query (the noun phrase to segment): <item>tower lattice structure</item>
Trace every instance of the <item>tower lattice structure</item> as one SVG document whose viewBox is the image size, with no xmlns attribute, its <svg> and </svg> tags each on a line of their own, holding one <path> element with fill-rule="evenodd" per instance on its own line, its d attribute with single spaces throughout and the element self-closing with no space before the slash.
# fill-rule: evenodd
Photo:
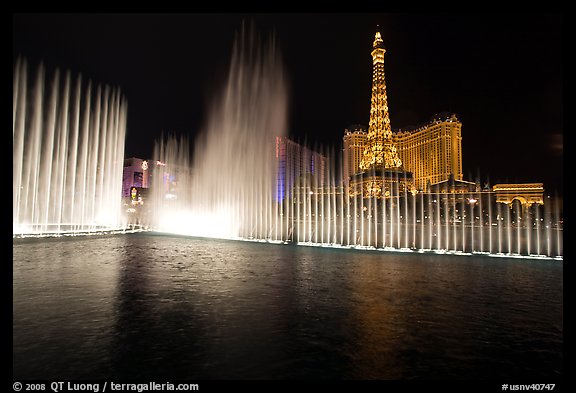
<svg viewBox="0 0 576 393">
<path fill-rule="evenodd" d="M 375 37 L 371 54 L 373 59 L 373 75 L 370 117 L 366 148 L 363 153 L 363 157 L 359 168 L 363 170 L 374 169 L 402 168 L 402 162 L 398 155 L 396 148 L 393 142 L 388 108 L 384 67 L 384 56 L 386 51 L 379 31 L 377 31 Z"/>
</svg>

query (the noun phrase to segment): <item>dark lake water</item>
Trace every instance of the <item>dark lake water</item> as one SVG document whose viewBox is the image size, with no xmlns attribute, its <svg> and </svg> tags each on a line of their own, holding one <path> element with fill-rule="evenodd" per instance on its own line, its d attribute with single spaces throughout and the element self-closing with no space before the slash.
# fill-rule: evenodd
<svg viewBox="0 0 576 393">
<path fill-rule="evenodd" d="M 339 250 L 144 234 L 13 241 L 13 379 L 79 379 L 83 378 L 188 379 L 511 379 L 547 384 L 563 376 L 563 262 L 466 256 L 450 256 Z"/>
</svg>

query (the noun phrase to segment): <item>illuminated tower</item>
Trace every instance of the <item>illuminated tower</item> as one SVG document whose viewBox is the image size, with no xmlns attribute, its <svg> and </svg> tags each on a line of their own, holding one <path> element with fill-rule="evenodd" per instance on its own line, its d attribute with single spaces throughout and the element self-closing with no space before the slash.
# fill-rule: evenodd
<svg viewBox="0 0 576 393">
<path fill-rule="evenodd" d="M 412 173 L 404 170 L 393 139 L 388 108 L 384 69 L 384 55 L 386 51 L 380 34 L 377 30 L 375 37 L 371 54 L 373 61 L 373 75 L 371 105 L 369 126 L 365 141 L 365 146 L 359 168 L 360 172 L 350 177 L 350 197 L 374 198 L 378 199 L 401 195 L 406 192 L 416 193 L 413 183 Z"/>
<path fill-rule="evenodd" d="M 360 166 L 361 169 L 366 170 L 373 168 L 377 169 L 396 168 L 400 168 L 402 164 L 392 140 L 392 135 L 388 107 L 386 90 L 384 66 L 384 56 L 386 52 L 380 32 L 377 31 L 375 37 L 371 54 L 373 59 L 373 75 L 371 105 L 369 126 L 367 138 L 367 143 Z"/>
</svg>

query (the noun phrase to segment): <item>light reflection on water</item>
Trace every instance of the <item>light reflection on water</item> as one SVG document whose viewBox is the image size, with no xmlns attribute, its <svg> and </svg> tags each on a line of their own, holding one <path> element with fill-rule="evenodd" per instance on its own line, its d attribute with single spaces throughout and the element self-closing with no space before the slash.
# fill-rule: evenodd
<svg viewBox="0 0 576 393">
<path fill-rule="evenodd" d="M 302 378 L 325 379 L 498 379 L 516 377 L 560 377 L 563 372 L 562 262 L 354 251 L 189 238 L 146 234 L 74 239 L 13 240 L 13 378 L 123 378 L 272 379 Z"/>
</svg>

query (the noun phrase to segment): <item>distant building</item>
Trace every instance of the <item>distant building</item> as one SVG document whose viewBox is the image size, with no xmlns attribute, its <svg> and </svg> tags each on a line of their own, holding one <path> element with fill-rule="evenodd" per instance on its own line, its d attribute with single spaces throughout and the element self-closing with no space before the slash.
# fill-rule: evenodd
<svg viewBox="0 0 576 393">
<path fill-rule="evenodd" d="M 405 171 L 412 173 L 415 188 L 420 191 L 428 191 L 428 184 L 434 184 L 450 180 L 463 181 L 462 164 L 461 132 L 462 124 L 457 118 L 455 114 L 447 114 L 435 118 L 426 124 L 410 130 L 398 130 L 392 133 L 392 138 Z M 343 141 L 343 159 L 345 182 L 356 174 L 362 172 L 360 165 L 367 142 L 367 133 L 362 125 L 355 125 L 345 130 Z"/>
<path fill-rule="evenodd" d="M 367 134 L 365 126 L 361 125 L 352 125 L 347 129 L 345 129 L 343 140 L 343 160 L 344 182 L 347 183 L 351 177 L 357 173 L 361 172 L 360 167 L 367 139 Z"/>
<path fill-rule="evenodd" d="M 455 179 L 451 174 L 448 179 L 433 184 L 429 183 L 426 186 L 427 191 L 433 193 L 465 194 L 481 192 L 480 184 L 478 183 Z"/>
<path fill-rule="evenodd" d="M 455 179 L 451 174 L 448 179 L 432 184 L 429 182 L 425 185 L 426 192 L 438 196 L 443 204 L 446 200 L 449 202 L 459 203 L 464 201 L 468 204 L 472 201 L 480 200 L 482 197 L 487 204 L 491 199 L 491 193 L 487 192 L 483 194 L 479 183 Z"/>
<path fill-rule="evenodd" d="M 461 132 L 462 124 L 457 118 L 455 114 L 448 114 L 431 119 L 430 122 L 413 130 L 407 131 L 400 130 L 392 134 L 400 157 L 406 170 L 412 172 L 414 184 L 418 190 L 427 191 L 427 184 L 435 184 L 452 178 L 457 181 L 463 181 L 462 166 L 462 152 L 461 143 L 462 139 Z"/>
<path fill-rule="evenodd" d="M 322 187 L 327 181 L 328 160 L 326 156 L 312 150 L 285 137 L 276 137 L 277 178 L 276 202 L 288 198 L 294 197 L 294 188 L 304 181 L 310 182 L 317 187 Z"/>
</svg>

